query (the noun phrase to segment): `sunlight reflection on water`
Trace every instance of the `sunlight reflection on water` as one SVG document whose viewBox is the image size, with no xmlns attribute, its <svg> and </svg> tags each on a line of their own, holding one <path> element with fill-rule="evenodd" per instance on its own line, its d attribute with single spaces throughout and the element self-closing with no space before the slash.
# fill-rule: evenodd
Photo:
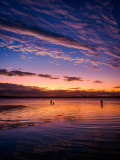
<svg viewBox="0 0 120 160">
<path fill-rule="evenodd" d="M 50 99 L 1 99 L 0 102 L 0 143 L 1 141 L 0 150 L 0 156 L 3 159 L 30 159 L 66 159 L 72 159 L 74 158 L 79 159 L 80 156 L 82 160 L 83 159 L 97 159 L 97 157 L 102 158 L 117 159 L 120 154 L 120 101 L 117 99 L 105 99 L 102 107 L 100 103 L 100 99 L 54 99 L 55 105 L 50 105 Z"/>
</svg>

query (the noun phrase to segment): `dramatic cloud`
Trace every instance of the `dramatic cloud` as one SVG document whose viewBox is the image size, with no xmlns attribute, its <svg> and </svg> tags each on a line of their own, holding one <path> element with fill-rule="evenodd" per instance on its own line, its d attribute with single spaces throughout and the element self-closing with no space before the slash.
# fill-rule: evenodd
<svg viewBox="0 0 120 160">
<path fill-rule="evenodd" d="M 74 77 L 64 76 L 64 80 L 69 82 L 72 81 L 83 81 L 83 79 L 79 77 Z"/>
<path fill-rule="evenodd" d="M 97 81 L 94 81 L 94 83 L 103 83 L 103 82 L 99 80 L 95 80 Z"/>
<path fill-rule="evenodd" d="M 18 80 L 17 83 L 21 82 L 21 84 L 27 84 L 26 80 L 29 78 L 29 82 L 36 84 L 43 87 L 46 84 L 48 88 L 68 88 L 68 94 L 66 90 L 47 91 L 39 89 L 22 86 L 15 86 L 19 88 L 14 90 L 7 85 L 9 89 L 5 91 L 3 95 L 15 95 L 17 92 L 22 96 L 25 90 L 24 96 L 30 95 L 31 96 L 35 93 L 36 96 L 46 96 L 47 94 L 51 96 L 58 96 L 65 95 L 69 96 L 88 95 L 97 95 L 96 88 L 109 90 L 118 91 L 119 87 L 118 85 L 116 89 L 114 87 L 119 78 L 118 74 L 120 71 L 120 13 L 119 6 L 115 5 L 118 0 L 83 0 L 78 1 L 64 0 L 0 0 L 0 64 L 1 68 L 15 68 L 13 69 L 0 69 L 0 77 L 2 77 L 0 82 L 12 82 Z M 115 93 L 108 93 L 101 91 L 99 95 L 112 95 Z M 93 87 L 94 90 L 90 90 L 90 92 L 84 91 L 81 89 L 86 88 L 88 89 Z M 18 69 L 22 67 L 23 71 Z M 107 86 L 105 82 L 109 82 Z M 24 68 L 30 69 L 28 71 Z"/>
<path fill-rule="evenodd" d="M 2 45 L 14 51 L 19 51 L 23 53 L 33 53 L 36 55 L 46 56 L 47 55 L 53 58 L 61 59 L 71 61 L 74 63 L 84 63 L 82 59 L 84 54 L 88 61 L 84 62 L 89 66 L 86 62 L 90 62 L 98 67 L 91 67 L 89 68 L 99 70 L 101 64 L 110 66 L 115 69 L 120 68 L 119 63 L 115 61 L 119 61 L 120 55 L 120 48 L 119 43 L 120 39 L 119 32 L 119 25 L 113 14 L 113 6 L 110 4 L 113 2 L 109 1 L 107 4 L 100 1 L 94 1 L 94 6 L 91 1 L 86 1 L 82 3 L 78 9 L 70 5 L 69 1 L 64 2 L 50 0 L 43 0 L 41 4 L 39 0 L 34 1 L 30 0 L 20 0 L 22 1 L 14 0 L 12 2 L 8 0 L 4 1 L 0 2 L 0 35 L 2 40 L 4 41 L 4 45 L 3 45 L 1 41 L 1 47 Z M 81 58 L 79 62 L 76 55 L 71 56 L 71 54 L 75 49 L 77 54 L 81 53 Z M 99 64 L 99 57 L 104 58 L 103 54 L 107 56 L 105 62 L 102 63 L 103 59 L 101 59 Z M 111 60 L 107 59 L 109 56 L 117 59 L 111 62 Z M 35 42 L 40 42 L 40 46 L 39 48 Z M 22 44 L 22 46 L 17 45 L 16 41 Z M 10 45 L 8 45 L 9 42 L 5 40 L 10 39 Z M 89 59 L 88 57 L 93 56 L 93 59 Z M 59 47 L 59 51 L 55 49 Z M 19 5 L 19 8 L 15 7 Z M 67 49 L 67 55 L 66 52 L 66 47 Z M 44 45 L 47 44 L 47 47 Z M 17 46 L 17 50 L 15 47 Z"/>
<path fill-rule="evenodd" d="M 33 53 L 35 55 L 47 56 L 57 59 L 61 59 L 71 61 L 75 61 L 78 59 L 74 58 L 73 58 L 69 55 L 64 53 L 59 49 L 54 49 L 46 47 L 43 47 L 40 42 L 36 42 L 36 39 L 34 39 L 30 37 L 29 36 L 29 40 L 25 39 L 27 38 L 23 36 L 24 35 L 20 36 L 15 34 L 11 34 L 9 35 L 5 33 L 0 33 L 1 37 L 1 39 L 9 40 L 6 42 L 8 43 L 0 43 L 1 44 L 0 46 L 2 47 L 6 47 L 11 50 L 19 52 L 20 52 L 24 53 L 20 56 L 25 58 L 26 57 L 30 58 L 29 54 Z M 16 43 L 16 41 L 20 43 L 21 44 L 14 44 L 14 40 Z"/>
<path fill-rule="evenodd" d="M 35 26 L 30 26 L 20 23 L 15 24 L 10 21 L 11 22 L 7 21 L 3 21 L 1 22 L 0 23 L 0 29 L 5 30 L 16 33 L 25 35 L 34 36 L 36 38 L 38 38 L 42 40 L 45 40 L 51 43 L 61 45 L 68 47 L 71 47 L 79 49 L 89 50 L 93 52 L 97 51 L 95 50 L 97 49 L 93 46 L 86 43 L 80 42 L 77 41 L 71 38 L 64 36 L 60 34 L 58 34 L 48 31 L 42 29 L 42 28 Z"/>
</svg>

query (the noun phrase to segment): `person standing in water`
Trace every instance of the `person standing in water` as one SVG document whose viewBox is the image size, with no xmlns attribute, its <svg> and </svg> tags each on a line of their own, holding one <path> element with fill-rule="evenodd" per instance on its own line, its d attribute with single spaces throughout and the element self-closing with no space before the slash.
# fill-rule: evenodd
<svg viewBox="0 0 120 160">
<path fill-rule="evenodd" d="M 52 105 L 52 100 L 50 100 L 50 105 Z"/>
<path fill-rule="evenodd" d="M 101 107 L 103 107 L 103 100 L 101 100 Z"/>
</svg>

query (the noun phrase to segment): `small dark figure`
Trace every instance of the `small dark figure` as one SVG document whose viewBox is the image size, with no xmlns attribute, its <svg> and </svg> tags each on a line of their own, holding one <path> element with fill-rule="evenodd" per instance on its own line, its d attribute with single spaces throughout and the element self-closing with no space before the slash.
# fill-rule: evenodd
<svg viewBox="0 0 120 160">
<path fill-rule="evenodd" d="M 101 100 L 101 108 L 103 108 L 103 100 Z"/>
<path fill-rule="evenodd" d="M 50 105 L 52 105 L 52 99 L 50 102 Z"/>
<path fill-rule="evenodd" d="M 54 101 L 53 104 L 54 106 Z"/>
</svg>

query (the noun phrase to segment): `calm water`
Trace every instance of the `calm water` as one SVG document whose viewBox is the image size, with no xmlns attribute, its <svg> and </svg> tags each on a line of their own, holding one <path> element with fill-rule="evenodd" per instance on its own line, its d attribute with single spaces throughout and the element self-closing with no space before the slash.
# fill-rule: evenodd
<svg viewBox="0 0 120 160">
<path fill-rule="evenodd" d="M 61 160 L 65 160 L 80 159 L 84 160 L 101 159 L 116 160 L 120 158 L 120 101 L 117 99 L 105 99 L 102 107 L 100 103 L 100 99 L 54 99 L 55 105 L 50 105 L 50 99 L 0 99 L 0 105 L 23 105 L 26 107 L 5 106 L 1 106 L 0 113 L 0 160 L 40 160 L 44 159 Z"/>
</svg>

